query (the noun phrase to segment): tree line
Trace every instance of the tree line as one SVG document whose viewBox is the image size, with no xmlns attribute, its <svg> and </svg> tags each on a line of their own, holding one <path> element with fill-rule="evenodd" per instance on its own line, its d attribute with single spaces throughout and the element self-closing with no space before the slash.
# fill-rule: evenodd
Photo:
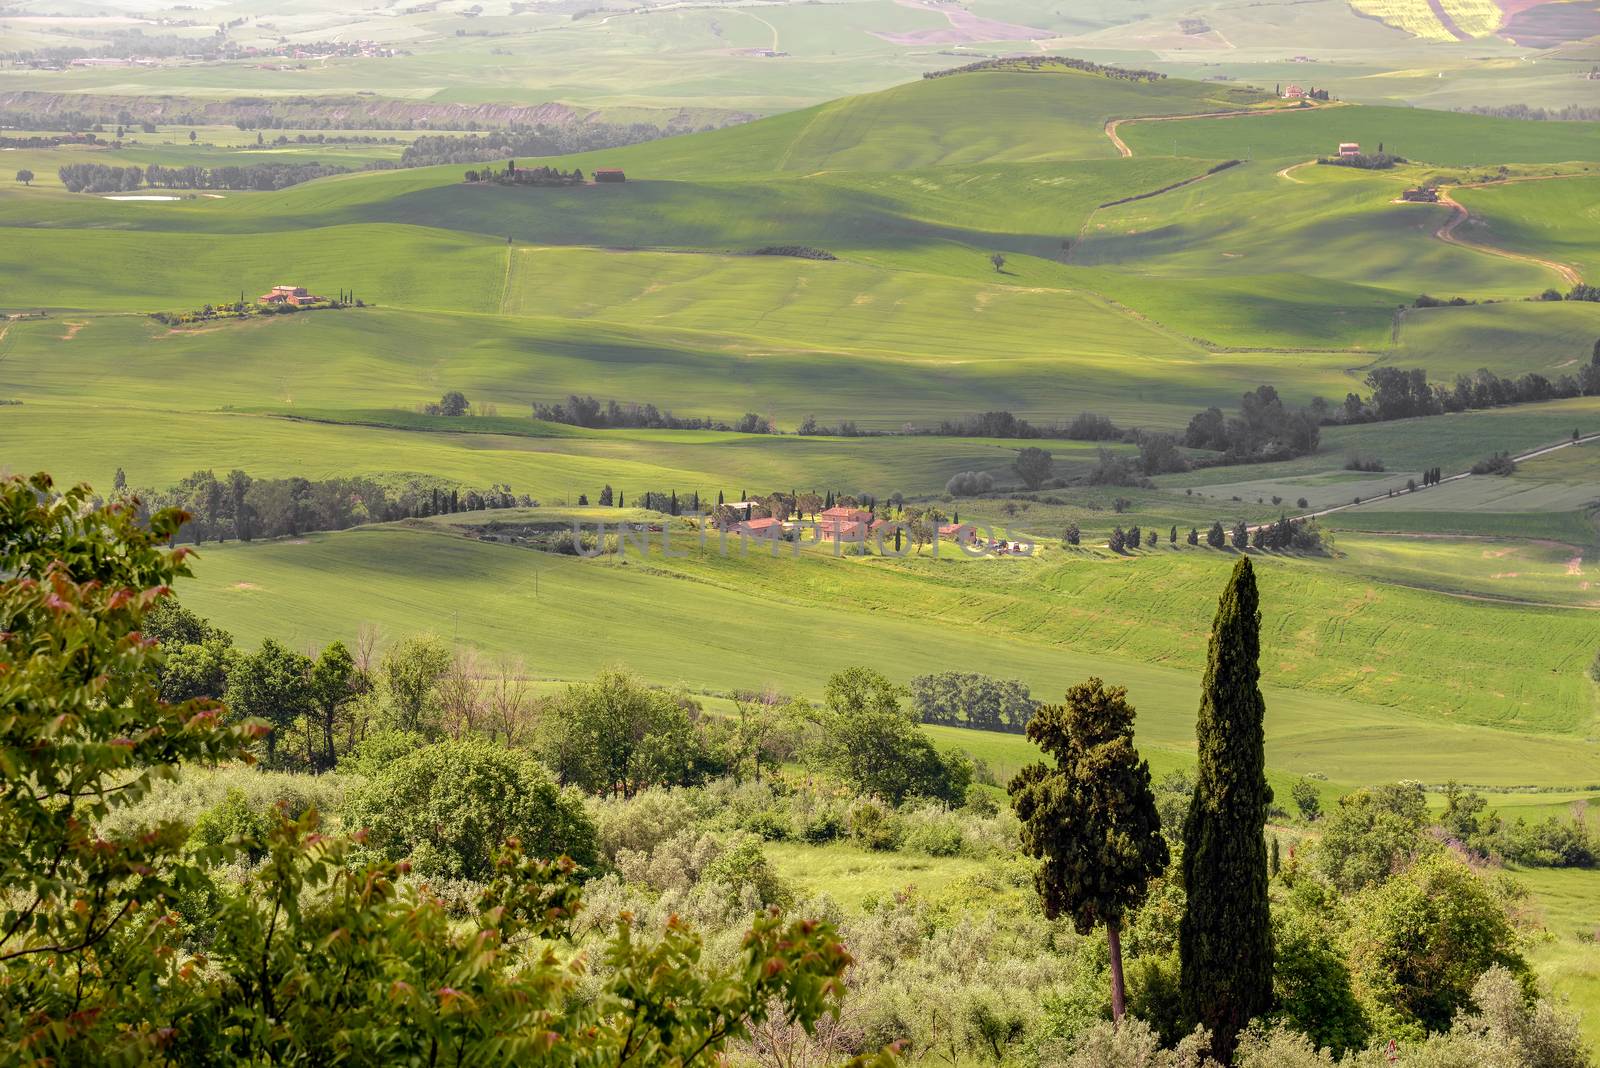
<svg viewBox="0 0 1600 1068">
<path fill-rule="evenodd" d="M 732 424 L 706 417 L 680 417 L 651 403 L 620 402 L 614 399 L 602 402 L 591 396 L 573 394 L 564 401 L 551 404 L 535 401 L 532 406 L 533 419 L 592 428 L 637 428 L 687 430 L 710 430 L 744 433 L 767 434 L 777 432 L 769 420 L 753 413 L 747 413 Z"/>
<path fill-rule="evenodd" d="M 401 160 L 402 167 L 415 167 L 486 162 L 509 158 L 561 156 L 645 142 L 672 135 L 660 127 L 646 123 L 621 124 L 584 122 L 558 126 L 554 125 L 515 126 L 480 134 L 419 136 L 402 151 Z M 671 133 L 693 132 L 682 128 Z"/>
<path fill-rule="evenodd" d="M 113 500 L 132 502 L 141 515 L 175 507 L 187 513 L 178 540 L 193 543 L 293 536 L 319 531 L 336 531 L 367 523 L 390 522 L 402 519 L 536 504 L 530 496 L 513 494 L 509 486 L 497 484 L 487 489 L 444 486 L 413 479 L 399 485 L 386 485 L 361 476 L 315 480 L 298 477 L 272 479 L 255 477 L 237 468 L 219 478 L 211 469 L 198 471 L 163 490 L 130 490 L 120 467 L 113 480 Z"/>
<path fill-rule="evenodd" d="M 1115 79 L 1150 82 L 1164 80 L 1168 75 L 1156 71 L 1118 67 L 1070 57 L 1045 55 L 1041 56 L 1020 56 L 984 60 L 954 68 L 923 73 L 925 80 L 986 70 L 1003 71 L 1047 71 L 1053 68 L 1062 67 Z"/>
<path fill-rule="evenodd" d="M 314 163 L 281 163 L 207 168 L 198 166 L 169 167 L 153 164 L 147 167 L 133 166 L 111 166 L 93 163 L 74 163 L 58 167 L 58 176 L 69 192 L 107 193 L 132 191 L 148 186 L 158 188 L 252 190 L 267 191 L 280 189 L 335 174 L 348 172 L 350 168 Z"/>
<path fill-rule="evenodd" d="M 1429 383 L 1425 369 L 1382 367 L 1369 371 L 1364 380 L 1371 392 L 1367 397 L 1351 391 L 1339 409 L 1317 407 L 1327 422 L 1350 424 L 1392 420 L 1600 394 L 1600 340 L 1596 341 L 1590 361 L 1575 375 L 1565 374 L 1553 379 L 1533 371 L 1511 379 L 1482 368 L 1472 375 L 1458 374 L 1453 384 Z"/>
</svg>

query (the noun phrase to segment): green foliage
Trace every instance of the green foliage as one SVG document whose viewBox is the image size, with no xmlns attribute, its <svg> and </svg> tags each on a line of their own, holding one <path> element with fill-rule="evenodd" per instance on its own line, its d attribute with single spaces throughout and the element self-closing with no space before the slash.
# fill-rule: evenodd
<svg viewBox="0 0 1600 1068">
<path fill-rule="evenodd" d="M 483 879 L 493 871 L 494 859 L 503 843 L 513 838 L 527 843 L 532 854 L 550 860 L 564 855 L 583 867 L 593 866 L 597 858 L 594 828 L 577 797 L 563 792 L 532 757 L 483 739 L 466 739 L 429 745 L 386 765 L 348 799 L 345 814 L 346 825 L 366 831 L 366 845 L 377 855 L 393 862 L 408 858 L 420 875 Z"/>
<path fill-rule="evenodd" d="M 1471 1004 L 1472 989 L 1479 976 L 1492 966 L 1503 966 L 1526 981 L 1529 969 L 1517 949 L 1517 937 L 1503 905 L 1483 879 L 1448 853 L 1426 857 L 1392 880 L 1365 889 L 1350 907 L 1359 920 L 1351 924 L 1345 939 L 1358 994 L 1370 1017 L 1386 1031 L 1434 1032 L 1447 1030 L 1458 1011 Z"/>
<path fill-rule="evenodd" d="M 298 718 L 309 714 L 313 707 L 309 676 L 312 665 L 310 658 L 288 649 L 273 639 L 264 639 L 257 653 L 241 658 L 229 673 L 227 699 L 229 709 L 236 715 L 258 718 L 270 724 L 272 729 L 266 736 L 266 756 L 269 764 L 276 762 L 279 742 Z"/>
<path fill-rule="evenodd" d="M 391 726 L 396 730 L 433 736 L 438 732 L 439 704 L 437 690 L 438 683 L 450 666 L 451 652 L 445 643 L 433 636 L 417 636 L 402 640 L 386 651 L 379 665 L 378 680 Z"/>
<path fill-rule="evenodd" d="M 757 917 L 732 960 L 708 965 L 699 939 L 674 919 L 657 942 L 640 938 L 625 916 L 613 925 L 597 977 L 578 990 L 580 972 L 551 945 L 570 936 L 580 902 L 571 864 L 524 857 L 514 837 L 481 874 L 490 878 L 471 922 L 460 924 L 393 861 L 358 862 L 347 840 L 321 833 L 315 810 L 294 819 L 281 807 L 262 824 L 242 791 L 231 791 L 195 832 L 201 860 L 219 858 L 223 836 L 242 830 L 238 845 L 263 859 L 238 892 L 219 894 L 208 873 L 180 851 L 190 829 L 175 821 L 94 833 L 188 761 L 206 763 L 241 756 L 263 726 L 251 720 L 224 727 L 220 708 L 206 701 L 162 704 L 156 691 L 159 646 L 140 637 L 142 617 L 184 570 L 182 550 L 164 549 L 181 516 L 157 512 L 144 527 L 127 505 L 92 508 L 82 487 L 53 498 L 48 478 L 5 481 L 0 504 L 0 636 L 7 670 L 0 672 L 0 896 L 0 1059 L 8 1063 L 438 1063 L 528 1062 L 586 1068 L 625 1063 L 707 1065 L 771 1014 L 807 1032 L 839 1003 L 850 958 L 828 924 L 784 920 L 775 910 Z M 394 766 L 393 794 L 436 804 L 428 833 L 467 854 L 498 834 L 493 818 L 541 836 L 542 848 L 562 848 L 589 824 L 525 759 L 468 741 L 424 749 Z M 203 963 L 178 952 L 184 929 L 172 908 L 192 903 L 215 912 Z M 529 823 L 530 800 L 562 809 L 563 826 Z M 747 854 L 728 863 L 731 875 L 759 879 L 760 865 Z"/>
<path fill-rule="evenodd" d="M 1053 457 L 1050 451 L 1034 446 L 1027 446 L 1019 451 L 1013 463 L 1013 468 L 1016 474 L 1029 489 L 1038 489 L 1053 473 Z"/>
<path fill-rule="evenodd" d="M 1369 1030 L 1366 1017 L 1353 992 L 1352 976 L 1337 937 L 1339 925 L 1328 918 L 1339 913 L 1337 903 L 1312 897 L 1312 908 L 1304 907 L 1302 895 L 1273 911 L 1274 985 L 1275 1016 L 1297 1032 L 1307 1036 L 1317 1048 L 1329 1048 L 1337 1056 L 1367 1045 Z"/>
<path fill-rule="evenodd" d="M 816 761 L 860 792 L 877 795 L 897 804 L 913 795 L 960 806 L 972 777 L 972 762 L 959 753 L 940 754 L 917 726 L 913 716 L 900 704 L 905 692 L 871 669 L 855 667 L 831 676 L 826 683 L 822 707 L 811 714 L 817 728 L 810 752 Z"/>
<path fill-rule="evenodd" d="M 1064 705 L 1042 705 L 1028 723 L 1028 737 L 1056 762 L 1054 769 L 1042 763 L 1023 768 L 1009 785 L 1013 806 L 1022 823 L 1021 842 L 1025 853 L 1045 861 L 1034 878 L 1047 917 L 1069 916 L 1080 935 L 1105 924 L 1110 941 L 1114 1014 L 1123 1014 L 1122 964 L 1119 936 L 1126 915 L 1143 904 L 1149 882 L 1166 868 L 1170 853 L 1161 832 L 1148 766 L 1133 747 L 1134 710 L 1123 687 L 1106 688 L 1097 677 L 1068 689 Z"/>
<path fill-rule="evenodd" d="M 630 797 L 647 785 L 684 785 L 699 777 L 707 755 L 686 703 L 661 690 L 649 687 L 636 677 L 618 669 L 601 673 L 593 682 L 568 686 L 547 710 L 539 747 L 546 762 L 555 770 L 560 781 L 598 795 Z"/>
<path fill-rule="evenodd" d="M 190 845 L 218 850 L 236 841 L 248 842 L 247 853 L 251 860 L 258 860 L 264 853 L 263 843 L 272 825 L 271 812 L 254 806 L 244 791 L 236 787 L 229 789 L 220 802 L 200 814 L 190 832 Z"/>
<path fill-rule="evenodd" d="M 162 653 L 139 633 L 146 615 L 179 576 L 188 574 L 184 550 L 164 547 L 182 522 L 181 512 L 157 512 L 143 525 L 130 503 L 92 507 L 87 486 L 56 495 L 48 476 L 0 481 L 0 699 L 0 997 L 0 1059 L 12 1059 L 23 1042 L 76 1050 L 79 1063 L 144 1044 L 144 1034 L 124 1034 L 112 1011 L 136 984 L 156 983 L 170 974 L 171 964 L 152 953 L 163 939 L 162 900 L 200 887 L 202 880 L 187 866 L 166 864 L 187 838 L 187 827 L 168 821 L 96 835 L 94 826 L 144 797 L 182 761 L 209 762 L 239 757 L 261 726 L 249 720 L 224 726 L 219 705 L 203 700 L 171 704 L 160 701 L 154 672 Z"/>
<path fill-rule="evenodd" d="M 1331 814 L 1316 849 L 1317 868 L 1342 892 L 1352 892 L 1381 882 L 1400 870 L 1423 846 L 1427 821 L 1426 799 L 1422 786 L 1414 781 L 1363 788 L 1341 798 Z"/>
<path fill-rule="evenodd" d="M 1291 795 L 1302 818 L 1308 822 L 1314 822 L 1321 816 L 1321 803 L 1320 794 L 1314 782 L 1303 777 L 1295 781 L 1291 788 Z"/>
<path fill-rule="evenodd" d="M 1254 572 L 1249 557 L 1240 557 L 1220 600 L 1213 626 L 1197 727 L 1199 758 L 1196 789 L 1184 827 L 1183 880 L 1188 902 L 1180 937 L 1183 988 L 1189 1013 L 1211 1031 L 1217 1053 L 1225 1059 L 1231 1056 L 1237 1034 L 1271 1006 L 1273 957 L 1267 887 L 1268 878 L 1264 826 L 1272 792 L 1264 776 L 1264 701 L 1259 688 L 1260 613 Z"/>
</svg>

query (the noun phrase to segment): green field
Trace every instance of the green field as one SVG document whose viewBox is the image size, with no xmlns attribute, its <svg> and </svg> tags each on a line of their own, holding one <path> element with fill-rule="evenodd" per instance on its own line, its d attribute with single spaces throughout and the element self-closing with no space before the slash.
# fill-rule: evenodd
<svg viewBox="0 0 1600 1068">
<path fill-rule="evenodd" d="M 1544 124 L 1420 109 L 1369 106 L 1316 108 L 1271 115 L 1198 121 L 1124 124 L 1120 132 L 1136 156 L 1170 155 L 1203 158 L 1303 159 L 1336 154 L 1341 142 L 1358 142 L 1368 151 L 1375 151 L 1381 142 L 1384 150 L 1420 162 L 1452 166 L 1523 163 L 1552 163 L 1593 159 L 1600 125 L 1589 123 Z"/>
<path fill-rule="evenodd" d="M 1584 307 L 1514 301 L 1549 285 L 1552 271 L 1437 240 L 1445 209 L 1390 204 L 1408 176 L 1248 163 L 1203 177 L 1212 160 L 1295 152 L 1237 149 L 1216 131 L 1313 131 L 1336 119 L 1398 125 L 1442 163 L 1469 144 L 1494 145 L 1508 164 L 1544 159 L 1495 119 L 1349 106 L 1258 118 L 1122 124 L 1136 156 L 1116 159 L 1106 120 L 1259 103 L 1260 94 L 1212 83 L 1138 83 L 1060 71 L 976 74 L 922 81 L 734 127 L 554 161 L 561 166 L 623 166 L 626 185 L 551 189 L 462 185 L 460 167 L 354 173 L 265 194 L 122 203 L 41 186 L 0 190 L 6 304 L 51 315 L 7 324 L 0 346 L 4 464 L 102 483 L 120 466 L 135 486 L 161 487 L 197 469 L 507 484 L 552 506 L 612 486 L 705 494 L 798 487 L 935 498 L 956 471 L 985 470 L 1007 485 L 1017 441 L 584 430 L 532 421 L 528 405 L 585 393 L 730 420 L 749 410 L 790 431 L 806 416 L 888 430 L 1002 407 L 1042 422 L 1096 410 L 1127 426 L 1180 430 L 1194 412 L 1271 381 L 1291 403 L 1342 398 L 1375 362 L 1426 366 L 1437 380 L 1460 371 L 1567 373 L 1600 326 Z M 1524 450 L 1600 427 L 1600 401 L 1582 400 L 1325 430 L 1320 453 L 1291 462 L 1163 476 L 1148 490 L 1069 486 L 1010 515 L 995 501 L 968 502 L 967 515 L 1018 527 L 1048 547 L 1035 561 L 721 560 L 581 562 L 425 530 L 366 530 L 265 545 L 208 547 L 194 603 L 252 640 L 288 626 L 297 642 L 318 642 L 372 620 L 391 632 L 446 627 L 464 641 L 527 656 L 542 675 L 577 678 L 615 659 L 658 679 L 718 690 L 770 680 L 804 693 L 839 665 L 866 660 L 903 677 L 945 662 L 1024 676 L 1046 693 L 1091 670 L 1130 675 L 1151 694 L 1153 744 L 1184 752 L 1203 627 L 1224 557 L 1164 547 L 1130 562 L 1055 548 L 1069 520 L 1099 543 L 1115 521 L 1189 527 L 1384 496 L 1330 524 L 1530 537 L 1588 547 L 1598 486 L 1586 447 L 1501 480 L 1471 479 L 1414 496 L 1384 497 L 1428 465 L 1458 471 L 1494 449 Z M 1512 544 L 1524 565 L 1491 568 L 1475 541 L 1406 542 L 1350 536 L 1334 557 L 1273 561 L 1266 571 L 1284 614 L 1272 629 L 1272 686 L 1287 716 L 1273 736 L 1275 762 L 1353 783 L 1401 770 L 1423 750 L 1479 782 L 1584 786 L 1592 781 L 1589 615 L 1557 548 Z M 136 313 L 190 310 L 287 280 L 355 292 L 375 307 L 171 329 Z M 455 421 L 416 414 L 449 388 L 498 414 Z M 1395 316 L 1397 307 L 1424 291 L 1507 301 Z M 1097 445 L 1048 442 L 1063 480 L 1087 474 Z M 1565 123 L 1537 143 L 1561 159 L 1600 149 Z M 1159 132 L 1206 146 L 1168 159 L 1142 146 Z M 826 249 L 834 260 L 748 254 L 773 243 Z M 787 626 L 752 636 L 746 621 L 776 604 Z M 1342 470 L 1353 450 L 1385 459 L 1381 475 Z M 1372 755 L 1377 730 L 1393 740 L 1391 758 Z M 1509 747 L 1525 762 L 1493 766 Z"/>
</svg>

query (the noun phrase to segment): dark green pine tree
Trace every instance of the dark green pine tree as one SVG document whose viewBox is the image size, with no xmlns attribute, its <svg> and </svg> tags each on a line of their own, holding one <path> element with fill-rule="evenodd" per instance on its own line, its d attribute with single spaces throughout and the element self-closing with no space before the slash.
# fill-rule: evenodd
<svg viewBox="0 0 1600 1068">
<path fill-rule="evenodd" d="M 1040 707 L 1029 721 L 1026 734 L 1056 763 L 1053 768 L 1040 762 L 1024 768 L 1008 786 L 1021 825 L 1021 842 L 1026 853 L 1044 861 L 1034 879 L 1047 917 L 1069 916 L 1080 935 L 1088 935 L 1098 924 L 1106 927 L 1110 957 L 1113 1018 L 1120 1021 L 1126 1008 L 1120 937 L 1125 917 L 1144 902 L 1150 881 L 1165 870 L 1169 857 L 1151 784 L 1150 770 L 1133 745 L 1134 708 L 1127 703 L 1125 687 L 1105 687 L 1099 678 L 1091 678 L 1067 691 L 1065 705 Z"/>
<path fill-rule="evenodd" d="M 1228 1064 L 1241 1029 L 1271 1008 L 1273 957 L 1268 900 L 1268 861 L 1263 829 L 1272 793 L 1264 774 L 1264 702 L 1259 686 L 1259 600 L 1251 560 L 1241 556 L 1220 599 L 1213 627 L 1197 725 L 1198 755 L 1197 782 L 1183 829 L 1182 873 L 1188 901 L 1180 928 L 1181 987 L 1187 1014 L 1213 1032 L 1213 1052 Z"/>
</svg>

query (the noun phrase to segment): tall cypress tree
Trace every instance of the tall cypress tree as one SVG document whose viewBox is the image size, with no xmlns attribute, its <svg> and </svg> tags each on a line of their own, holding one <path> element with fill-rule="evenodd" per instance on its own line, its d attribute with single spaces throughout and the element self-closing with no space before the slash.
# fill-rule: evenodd
<svg viewBox="0 0 1600 1068">
<path fill-rule="evenodd" d="M 1271 1008 L 1273 955 L 1268 904 L 1268 867 L 1264 828 L 1272 793 L 1264 774 L 1264 701 L 1259 688 L 1259 600 L 1251 560 L 1241 556 L 1220 599 L 1214 622 L 1197 726 L 1198 752 L 1197 782 L 1185 823 L 1182 868 L 1188 903 L 1180 928 L 1181 984 L 1187 1013 L 1213 1032 L 1213 1052 L 1228 1063 L 1244 1026 Z"/>
</svg>

